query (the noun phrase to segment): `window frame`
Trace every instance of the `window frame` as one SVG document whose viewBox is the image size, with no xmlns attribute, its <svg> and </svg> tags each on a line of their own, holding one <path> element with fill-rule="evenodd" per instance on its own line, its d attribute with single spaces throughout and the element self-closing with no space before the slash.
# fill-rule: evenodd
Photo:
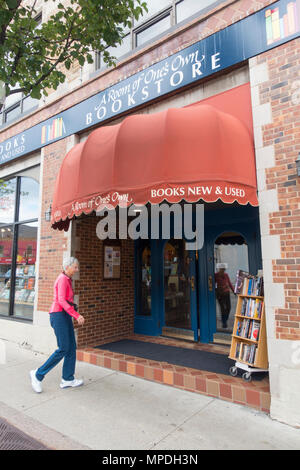
<svg viewBox="0 0 300 470">
<path fill-rule="evenodd" d="M 170 16 L 170 27 L 167 31 L 174 25 L 173 4 L 161 12 L 148 19 L 146 22 L 139 25 L 132 29 L 132 38 L 133 50 L 137 48 L 143 47 L 159 37 L 165 34 L 165 31 L 162 32 L 156 35 L 151 39 L 146 41 L 138 46 L 137 39 L 139 34 L 145 31 L 162 20 Z"/>
<path fill-rule="evenodd" d="M 16 174 L 9 177 L 4 180 L 7 181 L 11 179 L 16 178 L 16 186 L 14 206 L 14 217 L 13 221 L 8 223 L 4 223 L 0 225 L 1 229 L 11 227 L 12 231 L 12 240 L 11 263 L 10 270 L 11 268 L 10 281 L 10 292 L 8 306 L 8 314 L 0 314 L 0 318 L 2 319 L 18 321 L 23 321 L 31 323 L 33 322 L 33 318 L 28 318 L 14 315 L 15 294 L 16 282 L 16 277 L 17 260 L 18 252 L 19 230 L 19 226 L 31 223 L 37 223 L 37 230 L 39 225 L 39 217 L 23 220 L 19 220 L 20 197 L 21 195 L 21 178 L 27 176 L 20 174 Z M 35 281 L 37 278 L 37 274 L 35 271 Z M 38 182 L 39 186 L 41 184 Z"/>
<path fill-rule="evenodd" d="M 123 55 L 117 58 L 116 63 L 126 58 L 160 38 L 171 31 L 187 23 L 214 8 L 223 2 L 223 0 L 212 0 L 211 4 L 201 9 L 197 12 L 192 14 L 187 18 L 177 23 L 177 17 L 176 13 L 177 9 L 176 6 L 186 0 L 172 0 L 170 6 L 167 7 L 154 14 L 139 25 L 134 26 L 134 21 L 132 17 L 132 27 L 126 35 L 130 34 L 131 38 L 131 49 Z M 171 26 L 167 30 L 162 32 L 151 39 L 142 44 L 137 47 L 137 35 L 159 21 L 165 18 L 169 14 L 170 16 L 170 22 Z M 96 73 L 106 69 L 107 65 L 102 61 L 101 52 L 95 50 L 95 67 L 94 69 Z"/>
</svg>

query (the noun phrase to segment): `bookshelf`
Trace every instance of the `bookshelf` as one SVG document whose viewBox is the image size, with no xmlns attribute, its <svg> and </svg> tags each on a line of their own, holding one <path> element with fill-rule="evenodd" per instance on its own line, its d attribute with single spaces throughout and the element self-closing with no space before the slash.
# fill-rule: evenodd
<svg viewBox="0 0 300 470">
<path fill-rule="evenodd" d="M 252 276 L 250 278 L 244 277 L 243 282 L 239 282 L 239 290 L 237 303 L 229 358 L 235 361 L 235 366 L 230 368 L 230 374 L 235 377 L 239 368 L 245 371 L 243 377 L 246 381 L 251 381 L 251 373 L 256 372 L 264 372 L 268 370 L 268 359 L 266 335 L 264 296 L 255 294 L 263 294 L 263 283 L 262 278 L 256 278 Z"/>
</svg>

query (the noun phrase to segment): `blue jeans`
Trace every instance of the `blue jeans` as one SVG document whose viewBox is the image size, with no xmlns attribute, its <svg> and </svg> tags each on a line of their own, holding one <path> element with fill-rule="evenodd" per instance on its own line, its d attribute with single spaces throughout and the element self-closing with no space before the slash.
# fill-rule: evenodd
<svg viewBox="0 0 300 470">
<path fill-rule="evenodd" d="M 62 378 L 65 380 L 70 381 L 74 379 L 75 366 L 76 362 L 76 343 L 72 318 L 70 315 L 63 311 L 63 312 L 50 313 L 50 323 L 56 335 L 58 348 L 36 372 L 36 376 L 38 380 L 42 381 L 45 375 L 63 359 L 64 361 L 62 371 Z"/>
</svg>

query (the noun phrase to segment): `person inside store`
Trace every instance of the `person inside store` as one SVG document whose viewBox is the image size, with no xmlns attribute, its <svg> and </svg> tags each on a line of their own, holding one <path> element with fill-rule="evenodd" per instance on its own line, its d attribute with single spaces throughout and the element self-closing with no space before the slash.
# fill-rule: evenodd
<svg viewBox="0 0 300 470">
<path fill-rule="evenodd" d="M 76 343 L 73 322 L 74 317 L 79 325 L 84 325 L 84 317 L 77 312 L 77 306 L 73 303 L 74 295 L 72 285 L 72 278 L 79 270 L 79 263 L 77 259 L 73 257 L 69 257 L 63 261 L 63 272 L 59 274 L 54 284 L 54 299 L 50 311 L 50 323 L 56 336 L 58 348 L 48 359 L 44 364 L 37 369 L 30 371 L 31 384 L 34 391 L 37 393 L 42 393 L 42 382 L 46 374 L 50 372 L 63 358 L 62 377 L 60 388 L 73 387 L 77 387 L 83 384 L 83 380 L 77 379 L 74 377 L 76 361 Z"/>
<path fill-rule="evenodd" d="M 220 306 L 221 312 L 222 325 L 224 329 L 227 328 L 227 324 L 230 313 L 231 308 L 230 293 L 230 289 L 234 294 L 234 289 L 227 273 L 225 272 L 227 268 L 227 263 L 218 263 L 217 266 L 218 271 L 215 275 L 216 291 L 216 297 Z"/>
</svg>

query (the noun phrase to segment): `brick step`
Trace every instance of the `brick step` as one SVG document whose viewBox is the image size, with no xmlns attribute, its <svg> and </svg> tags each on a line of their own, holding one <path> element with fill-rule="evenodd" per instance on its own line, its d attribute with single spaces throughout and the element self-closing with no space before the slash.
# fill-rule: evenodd
<svg viewBox="0 0 300 470">
<path fill-rule="evenodd" d="M 265 413 L 270 413 L 270 396 L 269 381 L 267 377 L 259 381 L 246 382 L 241 378 L 178 366 L 163 362 L 159 362 L 123 354 L 115 353 L 105 350 L 101 350 L 91 347 L 80 349 L 77 350 L 77 360 L 85 362 L 132 375 L 141 378 L 181 389 L 195 393 L 198 393 L 254 408 Z"/>
</svg>

